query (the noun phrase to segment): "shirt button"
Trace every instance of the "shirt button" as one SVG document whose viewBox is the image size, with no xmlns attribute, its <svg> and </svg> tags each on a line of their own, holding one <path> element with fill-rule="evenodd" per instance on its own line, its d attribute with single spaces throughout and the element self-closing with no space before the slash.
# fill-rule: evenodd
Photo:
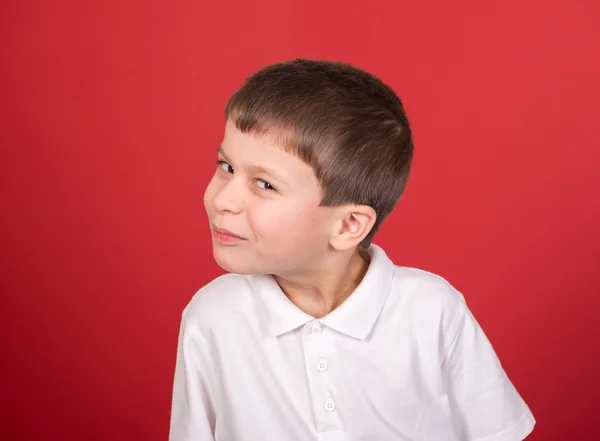
<svg viewBox="0 0 600 441">
<path fill-rule="evenodd" d="M 328 369 L 328 365 L 326 360 L 324 359 L 322 359 L 318 361 L 317 365 L 317 369 L 318 371 L 323 372 L 327 370 Z"/>
<path fill-rule="evenodd" d="M 318 334 L 322 331 L 322 327 L 320 325 L 316 324 L 312 326 L 310 332 L 312 334 Z"/>
<path fill-rule="evenodd" d="M 330 399 L 327 399 L 324 404 L 325 411 L 332 412 L 336 409 L 336 406 L 334 402 Z"/>
</svg>

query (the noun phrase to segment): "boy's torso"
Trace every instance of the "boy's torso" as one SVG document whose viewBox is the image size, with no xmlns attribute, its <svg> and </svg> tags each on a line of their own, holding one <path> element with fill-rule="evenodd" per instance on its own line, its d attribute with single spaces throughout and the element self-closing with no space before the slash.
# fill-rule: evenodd
<svg viewBox="0 0 600 441">
<path fill-rule="evenodd" d="M 208 366 L 207 392 L 215 414 L 215 439 L 219 441 L 269 440 L 304 441 L 314 439 L 326 441 L 391 440 L 456 440 L 442 368 L 448 343 L 444 331 L 450 327 L 458 309 L 464 306 L 462 296 L 440 277 L 419 270 L 396 267 L 385 256 L 379 255 L 358 290 L 329 315 L 319 320 L 304 314 L 285 297 L 272 277 L 264 275 L 256 276 L 226 275 L 212 282 L 185 308 L 184 325 L 191 338 L 199 341 L 198 347 Z"/>
</svg>

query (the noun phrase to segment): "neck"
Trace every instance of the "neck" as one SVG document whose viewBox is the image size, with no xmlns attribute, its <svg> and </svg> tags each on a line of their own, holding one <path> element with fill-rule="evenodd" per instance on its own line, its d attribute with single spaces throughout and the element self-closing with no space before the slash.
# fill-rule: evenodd
<svg viewBox="0 0 600 441">
<path fill-rule="evenodd" d="M 277 282 L 286 295 L 299 309 L 316 318 L 324 317 L 344 302 L 352 293 L 360 283 L 366 274 L 369 264 L 369 258 L 367 253 L 360 253 L 356 250 L 348 253 L 338 253 L 328 256 L 319 263 L 318 267 L 296 275 L 274 275 Z"/>
</svg>

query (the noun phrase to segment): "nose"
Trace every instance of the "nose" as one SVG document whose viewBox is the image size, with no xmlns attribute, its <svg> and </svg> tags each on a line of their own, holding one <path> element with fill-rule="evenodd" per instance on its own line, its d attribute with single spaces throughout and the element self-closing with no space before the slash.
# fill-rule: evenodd
<svg viewBox="0 0 600 441">
<path fill-rule="evenodd" d="M 243 209 L 243 190 L 236 183 L 236 179 L 230 179 L 227 183 L 220 188 L 218 192 L 214 195 L 213 202 L 216 211 L 220 214 L 228 213 L 231 214 L 239 214 Z"/>
</svg>

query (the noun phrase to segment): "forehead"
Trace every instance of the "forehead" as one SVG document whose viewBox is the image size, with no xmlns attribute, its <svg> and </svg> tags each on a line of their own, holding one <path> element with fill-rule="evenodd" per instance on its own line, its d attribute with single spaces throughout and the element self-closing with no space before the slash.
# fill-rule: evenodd
<svg viewBox="0 0 600 441">
<path fill-rule="evenodd" d="M 226 125 L 224 137 L 221 146 L 221 151 L 233 164 L 234 168 L 261 168 L 274 170 L 286 183 L 301 182 L 305 187 L 313 186 L 319 188 L 318 181 L 312 168 L 295 155 L 285 150 L 277 140 L 277 135 L 269 133 L 264 134 L 243 133 L 235 127 L 234 123 L 229 120 Z"/>
</svg>

